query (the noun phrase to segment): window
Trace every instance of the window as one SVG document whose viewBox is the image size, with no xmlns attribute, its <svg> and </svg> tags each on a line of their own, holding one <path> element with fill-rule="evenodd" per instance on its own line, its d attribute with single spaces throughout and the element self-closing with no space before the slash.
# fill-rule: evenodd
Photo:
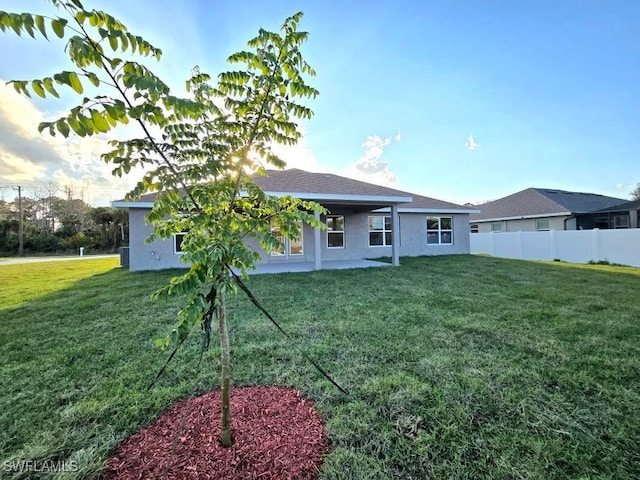
<svg viewBox="0 0 640 480">
<path fill-rule="evenodd" d="M 453 236 L 452 217 L 427 217 L 427 244 L 431 245 L 446 244 L 453 244 Z"/>
<path fill-rule="evenodd" d="M 369 216 L 368 219 L 369 241 L 369 246 L 388 246 L 392 245 L 393 238 L 392 227 L 392 221 L 390 216 Z"/>
<path fill-rule="evenodd" d="M 491 225 L 491 232 L 502 232 L 503 230 L 503 226 L 502 222 L 492 222 Z"/>
<path fill-rule="evenodd" d="M 326 222 L 327 228 L 327 248 L 344 248 L 344 216 L 327 216 Z"/>
<path fill-rule="evenodd" d="M 470 227 L 470 233 L 479 233 L 479 225 L 477 224 L 471 224 Z"/>
<path fill-rule="evenodd" d="M 297 222 L 299 229 L 299 239 L 287 238 L 282 234 L 280 227 L 271 223 L 271 233 L 277 238 L 280 243 L 271 253 L 272 256 L 286 256 L 286 257 L 303 255 L 303 225 L 301 221 Z"/>
<path fill-rule="evenodd" d="M 549 219 L 536 219 L 535 224 L 536 231 L 549 231 L 550 229 L 550 223 Z"/>
<path fill-rule="evenodd" d="M 285 256 L 285 241 L 286 241 L 285 237 L 281 234 L 280 227 L 272 224 L 271 225 L 271 232 L 276 238 L 280 243 L 271 253 L 272 256 Z"/>
<path fill-rule="evenodd" d="M 612 219 L 611 224 L 612 224 L 612 228 L 616 229 L 623 228 L 630 228 L 630 218 L 628 212 L 623 214 L 616 214 L 612 215 Z"/>
<path fill-rule="evenodd" d="M 302 221 L 297 221 L 298 226 L 299 230 L 299 236 L 296 240 L 292 238 L 288 239 L 288 252 L 290 256 L 303 255 L 304 251 L 303 250 L 303 225 Z"/>
<path fill-rule="evenodd" d="M 182 232 L 174 234 L 174 254 L 182 254 L 183 252 L 182 248 L 182 244 L 187 233 L 185 232 Z"/>
</svg>

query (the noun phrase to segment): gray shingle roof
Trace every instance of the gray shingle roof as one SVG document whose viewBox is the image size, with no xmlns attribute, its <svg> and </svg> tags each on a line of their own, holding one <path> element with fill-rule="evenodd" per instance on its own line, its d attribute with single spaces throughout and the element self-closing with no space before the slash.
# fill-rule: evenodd
<svg viewBox="0 0 640 480">
<path fill-rule="evenodd" d="M 413 202 L 400 204 L 399 208 L 440 209 L 473 210 L 456 204 L 407 192 L 327 173 L 315 173 L 297 169 L 289 169 L 287 170 L 269 170 L 266 177 L 254 176 L 254 180 L 265 192 L 284 193 L 346 195 L 379 196 L 389 196 L 412 197 Z M 138 202 L 154 202 L 156 193 L 141 196 Z"/>
<path fill-rule="evenodd" d="M 640 199 L 638 200 L 628 201 L 621 204 L 617 204 L 613 206 L 606 208 L 598 210 L 597 213 L 614 212 L 628 211 L 640 209 Z"/>
<path fill-rule="evenodd" d="M 623 203 L 624 199 L 615 198 L 597 194 L 565 191 L 556 189 L 534 188 L 530 188 L 476 207 L 481 210 L 481 214 L 471 214 L 470 221 L 480 221 L 494 219 L 528 217 L 565 213 L 586 213 Z"/>
<path fill-rule="evenodd" d="M 315 173 L 297 169 L 290 169 L 286 170 L 268 170 L 269 177 L 254 177 L 254 181 L 265 191 L 276 192 L 314 193 L 377 196 L 397 196 L 412 197 L 413 201 L 409 203 L 400 204 L 399 208 L 442 209 L 466 209 L 466 207 L 436 199 L 348 178 L 333 174 L 325 173 Z"/>
<path fill-rule="evenodd" d="M 382 196 L 412 196 L 409 193 L 352 179 L 328 173 L 315 173 L 297 169 L 290 169 L 286 170 L 267 170 L 268 176 L 264 177 L 253 175 L 254 182 L 267 192 L 316 193 L 320 194 Z"/>
</svg>

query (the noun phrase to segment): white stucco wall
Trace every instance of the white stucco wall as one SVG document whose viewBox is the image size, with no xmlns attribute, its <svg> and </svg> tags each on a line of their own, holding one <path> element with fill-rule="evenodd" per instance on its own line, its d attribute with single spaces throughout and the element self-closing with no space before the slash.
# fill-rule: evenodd
<svg viewBox="0 0 640 480">
<path fill-rule="evenodd" d="M 129 268 L 131 271 L 150 270 L 173 268 L 185 268 L 188 266 L 181 261 L 181 255 L 174 254 L 174 246 L 172 240 L 163 241 L 157 240 L 149 244 L 145 243 L 146 239 L 150 236 L 152 229 L 150 225 L 145 222 L 145 217 L 149 210 L 145 209 L 129 209 L 129 226 L 130 264 Z"/>
</svg>

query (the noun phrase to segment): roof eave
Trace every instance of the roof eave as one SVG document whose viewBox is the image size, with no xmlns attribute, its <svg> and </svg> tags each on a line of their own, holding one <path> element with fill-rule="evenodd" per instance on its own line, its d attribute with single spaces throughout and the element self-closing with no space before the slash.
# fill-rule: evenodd
<svg viewBox="0 0 640 480">
<path fill-rule="evenodd" d="M 447 214 L 465 214 L 480 213 L 480 210 L 457 209 L 453 208 L 423 208 L 402 207 L 398 208 L 398 213 L 409 213 L 426 214 L 430 213 Z M 388 212 L 389 210 L 388 206 L 374 211 L 378 212 Z"/>
<path fill-rule="evenodd" d="M 333 194 L 294 192 L 283 192 L 265 191 L 264 193 L 270 196 L 277 197 L 289 196 L 303 200 L 315 201 L 321 203 L 347 204 L 388 205 L 394 205 L 406 203 L 410 203 L 413 199 L 413 197 L 385 195 L 380 196 L 376 195 Z M 116 201 L 111 203 L 114 208 L 129 208 L 148 209 L 153 208 L 155 202 L 135 201 Z"/>
<path fill-rule="evenodd" d="M 112 208 L 131 208 L 150 209 L 154 207 L 154 202 L 127 201 L 122 200 L 120 201 L 115 201 L 111 202 Z"/>
</svg>

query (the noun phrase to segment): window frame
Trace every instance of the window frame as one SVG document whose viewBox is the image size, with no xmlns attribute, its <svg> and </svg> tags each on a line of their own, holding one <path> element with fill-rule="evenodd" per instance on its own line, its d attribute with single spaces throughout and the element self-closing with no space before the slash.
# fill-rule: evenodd
<svg viewBox="0 0 640 480">
<path fill-rule="evenodd" d="M 505 231 L 504 227 L 503 222 L 491 222 L 490 226 L 491 232 L 492 233 L 501 233 Z M 499 229 L 495 229 L 494 227 L 499 225 Z"/>
<path fill-rule="evenodd" d="M 426 217 L 426 242 L 427 246 L 450 245 L 454 245 L 454 218 L 447 216 L 430 216 L 432 215 Z M 429 243 L 429 233 L 437 233 L 438 243 Z M 438 224 L 438 229 L 429 228 L 429 220 L 437 220 Z M 450 242 L 442 242 L 443 233 L 450 233 Z M 450 228 L 442 228 L 443 219 L 448 219 L 450 223 Z"/>
<path fill-rule="evenodd" d="M 369 215 L 367 221 L 368 246 L 372 248 L 384 247 L 388 247 L 393 245 L 394 238 L 393 229 L 393 221 L 391 215 Z M 371 245 L 371 233 L 381 233 L 383 243 L 379 245 Z M 382 218 L 382 229 L 371 229 L 371 218 Z M 391 242 L 387 244 L 387 235 L 389 232 L 391 235 Z M 387 228 L 387 220 L 385 219 L 389 219 L 389 228 Z"/>
<path fill-rule="evenodd" d="M 187 232 L 177 232 L 173 234 L 173 251 L 174 255 L 180 255 L 184 254 L 184 252 L 181 247 L 184 240 L 184 237 L 189 233 Z M 178 236 L 179 236 L 183 237 L 179 244 L 180 249 L 178 249 L 178 244 L 177 240 Z"/>
<path fill-rule="evenodd" d="M 538 231 L 550 231 L 550 219 L 546 218 L 538 218 L 540 219 L 535 219 L 535 230 Z M 540 222 L 546 222 L 546 228 L 541 228 L 540 226 Z"/>
<path fill-rule="evenodd" d="M 327 215 L 325 222 L 327 228 L 326 235 L 326 249 L 344 249 L 346 236 L 345 235 L 345 215 Z M 342 230 L 330 230 L 329 221 L 330 219 L 334 220 L 342 218 Z M 329 243 L 329 236 L 331 235 L 338 236 L 339 234 L 342 238 L 342 244 L 339 246 L 331 246 Z"/>
</svg>

